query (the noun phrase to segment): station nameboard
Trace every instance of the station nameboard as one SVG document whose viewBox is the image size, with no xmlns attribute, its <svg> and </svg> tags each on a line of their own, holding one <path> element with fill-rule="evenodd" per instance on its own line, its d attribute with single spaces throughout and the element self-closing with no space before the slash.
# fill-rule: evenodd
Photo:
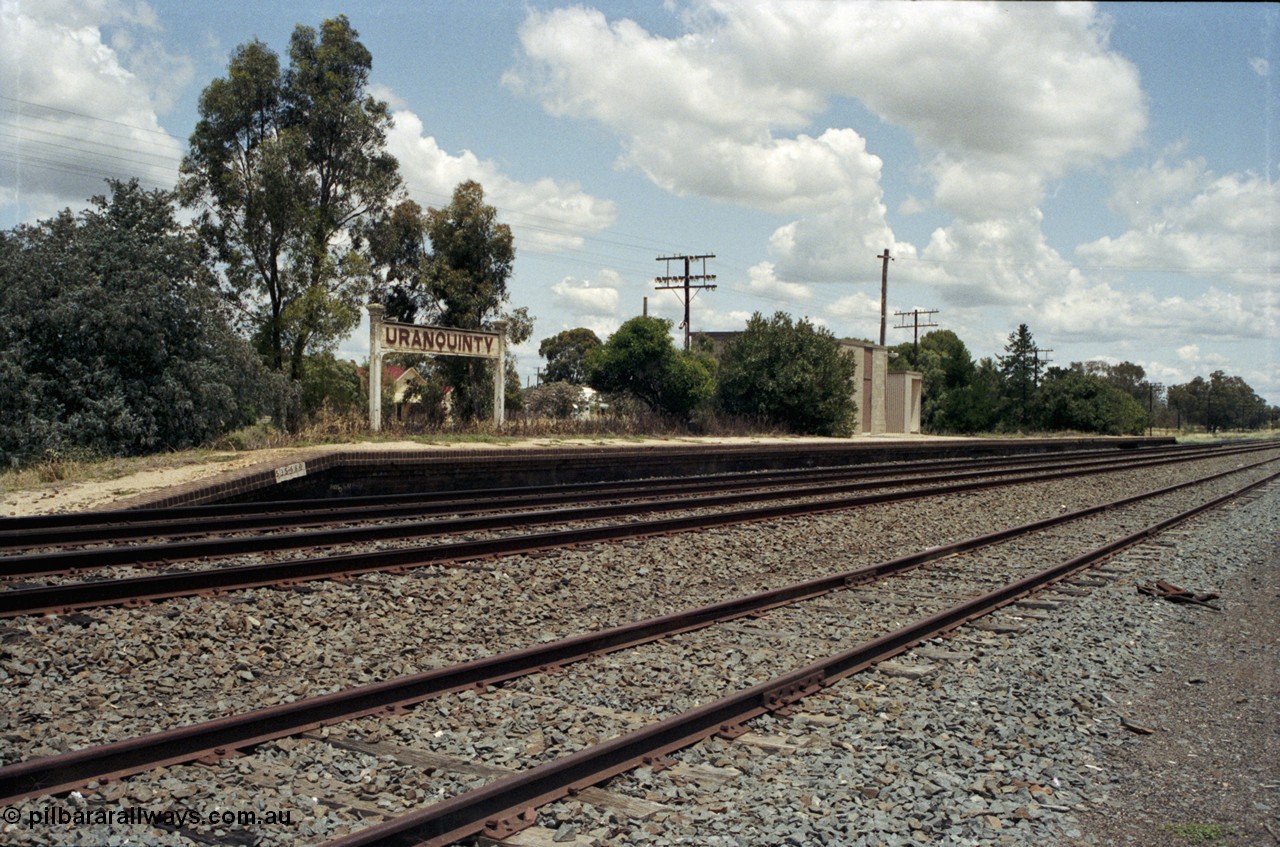
<svg viewBox="0 0 1280 847">
<path fill-rule="evenodd" d="M 410 353 L 481 358 L 493 360 L 493 405 L 495 426 L 501 426 L 505 419 L 505 321 L 495 321 L 495 331 L 482 331 L 424 325 L 405 324 L 384 320 L 385 306 L 375 303 L 368 303 L 370 325 L 369 377 L 368 381 L 370 428 L 374 433 L 381 430 L 381 393 L 383 356 L 387 353 Z"/>
<path fill-rule="evenodd" d="M 428 326 L 421 326 L 382 321 L 381 326 L 380 347 L 382 352 L 436 354 L 477 357 L 497 360 L 502 357 L 501 335 L 497 333 Z"/>
</svg>

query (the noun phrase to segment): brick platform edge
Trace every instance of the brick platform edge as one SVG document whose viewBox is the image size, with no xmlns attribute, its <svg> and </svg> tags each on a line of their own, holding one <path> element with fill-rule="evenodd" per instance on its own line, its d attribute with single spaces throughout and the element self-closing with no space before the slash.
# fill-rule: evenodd
<svg viewBox="0 0 1280 847">
<path fill-rule="evenodd" d="M 1172 444 L 1173 438 L 981 439 L 914 440 L 798 442 L 780 439 L 775 443 L 724 444 L 679 442 L 639 445 L 570 445 L 551 448 L 510 446 L 494 448 L 395 450 L 349 450 L 339 446 L 317 448 L 216 476 L 140 494 L 97 507 L 95 511 L 168 507 L 205 504 L 256 491 L 285 480 L 338 468 L 415 464 L 423 467 L 464 465 L 483 466 L 487 463 L 518 463 L 551 460 L 591 460 L 632 461 L 661 455 L 674 461 L 682 456 L 756 456 L 766 453 L 803 453 L 828 459 L 843 454 L 866 461 L 876 454 L 908 453 L 919 458 L 940 458 L 945 456 L 1026 452 L 1049 452 L 1105 446 L 1128 449 Z"/>
</svg>

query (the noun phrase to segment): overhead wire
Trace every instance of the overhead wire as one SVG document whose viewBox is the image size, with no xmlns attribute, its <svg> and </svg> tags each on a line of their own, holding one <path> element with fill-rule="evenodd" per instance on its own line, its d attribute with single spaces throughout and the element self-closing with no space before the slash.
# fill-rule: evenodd
<svg viewBox="0 0 1280 847">
<path fill-rule="evenodd" d="M 117 125 L 132 130 L 154 134 L 168 138 L 172 138 L 171 134 L 164 130 L 145 127 L 95 115 L 74 111 L 0 94 L 0 101 L 6 101 L 51 112 L 87 119 L 97 122 Z M 134 136 L 119 136 L 130 138 Z M 3 106 L 0 106 L 0 110 L 4 110 Z"/>
<path fill-rule="evenodd" d="M 172 171 L 176 178 L 179 172 L 177 165 L 173 160 L 161 161 L 156 160 L 148 161 L 106 152 L 89 148 L 80 147 L 51 141 L 41 141 L 38 145 L 42 148 L 50 147 L 82 154 L 101 159 L 110 159 L 128 164 L 163 170 L 167 172 Z M 22 140 L 22 136 L 8 131 L 0 123 L 0 137 L 7 137 Z M 107 147 L 118 152 L 126 152 L 126 148 Z M 86 143 L 102 146 L 101 143 L 85 139 Z M 56 136 L 54 137 L 71 138 L 68 136 Z"/>
</svg>

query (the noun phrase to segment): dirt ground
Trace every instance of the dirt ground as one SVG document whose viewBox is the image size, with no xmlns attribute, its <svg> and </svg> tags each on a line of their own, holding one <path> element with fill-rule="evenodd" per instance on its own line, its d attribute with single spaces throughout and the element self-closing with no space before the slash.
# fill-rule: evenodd
<svg viewBox="0 0 1280 847">
<path fill-rule="evenodd" d="M 1169 642 L 1160 686 L 1132 707 L 1155 732 L 1118 751 L 1114 761 L 1103 763 L 1111 773 L 1121 774 L 1108 808 L 1082 813 L 1082 832 L 1093 840 L 1074 842 L 1122 847 L 1158 847 L 1201 844 L 1241 847 L 1280 845 L 1280 630 L 1276 608 L 1280 600 L 1280 539 L 1273 539 L 1270 556 L 1213 591 L 1222 593 L 1223 612 L 1188 606 L 1182 610 L 1195 624 L 1185 640 Z"/>
</svg>

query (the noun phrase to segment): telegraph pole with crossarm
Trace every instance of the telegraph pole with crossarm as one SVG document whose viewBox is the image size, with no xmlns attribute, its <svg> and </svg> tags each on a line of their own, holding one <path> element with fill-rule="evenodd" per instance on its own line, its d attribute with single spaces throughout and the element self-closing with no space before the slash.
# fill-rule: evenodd
<svg viewBox="0 0 1280 847">
<path fill-rule="evenodd" d="M 898 329 L 914 328 L 913 349 L 913 364 L 918 366 L 918 353 L 919 331 L 920 327 L 937 327 L 938 324 L 931 322 L 921 323 L 920 319 L 922 315 L 926 317 L 926 321 L 931 316 L 938 313 L 938 309 L 928 310 L 913 309 L 909 312 L 894 312 L 895 317 L 903 317 L 904 321 L 893 328 Z M 909 324 L 905 321 L 905 316 L 913 316 L 913 324 Z"/>
<path fill-rule="evenodd" d="M 706 260 L 716 258 L 714 254 L 696 255 L 658 257 L 657 261 L 667 261 L 667 275 L 655 278 L 656 290 L 683 290 L 684 319 L 682 325 L 685 334 L 684 341 L 684 349 L 689 351 L 691 344 L 691 328 L 690 305 L 698 290 L 714 290 L 716 286 L 707 282 L 717 277 L 706 274 Z M 683 261 L 684 269 L 683 275 L 670 275 L 670 261 Z M 691 262 L 701 260 L 703 273 L 698 275 L 691 275 Z"/>
<path fill-rule="evenodd" d="M 1042 364 L 1046 368 L 1053 361 L 1046 356 L 1043 361 L 1039 358 L 1041 353 L 1048 353 L 1055 352 L 1051 349 L 1045 349 L 1036 347 L 1032 348 L 1033 358 L 1033 384 L 1037 389 L 1040 384 L 1040 376 Z"/>
</svg>

